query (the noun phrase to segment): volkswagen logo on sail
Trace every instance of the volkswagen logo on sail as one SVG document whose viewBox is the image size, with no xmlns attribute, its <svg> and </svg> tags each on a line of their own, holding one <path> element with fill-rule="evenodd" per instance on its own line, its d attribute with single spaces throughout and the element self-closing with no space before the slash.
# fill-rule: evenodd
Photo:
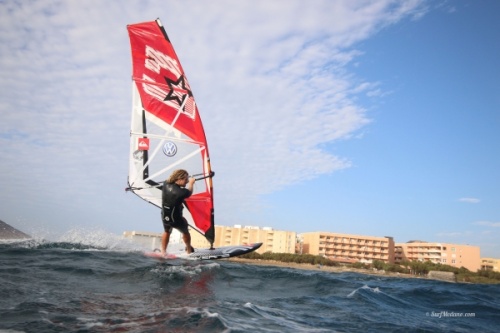
<svg viewBox="0 0 500 333">
<path fill-rule="evenodd" d="M 163 147 L 163 151 L 165 155 L 169 157 L 173 157 L 177 152 L 177 146 L 171 141 L 167 141 Z"/>
</svg>

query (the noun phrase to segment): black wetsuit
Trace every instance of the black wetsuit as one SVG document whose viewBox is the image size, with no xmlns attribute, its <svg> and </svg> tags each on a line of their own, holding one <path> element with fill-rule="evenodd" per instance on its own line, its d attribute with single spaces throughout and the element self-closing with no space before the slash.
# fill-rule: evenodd
<svg viewBox="0 0 500 333">
<path fill-rule="evenodd" d="M 172 228 L 176 228 L 182 233 L 188 233 L 188 224 L 186 220 L 183 216 L 183 203 L 185 199 L 191 196 L 191 191 L 174 183 L 171 184 L 164 182 L 162 190 L 162 220 L 165 232 L 171 232 Z"/>
</svg>

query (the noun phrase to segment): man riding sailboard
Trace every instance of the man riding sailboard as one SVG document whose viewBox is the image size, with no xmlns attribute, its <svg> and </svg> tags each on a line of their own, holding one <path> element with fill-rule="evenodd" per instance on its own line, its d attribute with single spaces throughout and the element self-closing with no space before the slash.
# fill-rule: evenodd
<svg viewBox="0 0 500 333">
<path fill-rule="evenodd" d="M 165 255 L 172 229 L 176 228 L 182 233 L 186 248 L 186 254 L 191 258 L 203 259 L 212 256 L 216 259 L 238 255 L 255 250 L 259 245 L 235 245 L 239 249 L 234 251 L 226 247 L 214 249 L 215 234 L 212 178 L 214 174 L 211 168 L 208 146 L 198 107 L 183 69 L 166 32 L 159 19 L 154 21 L 128 25 L 132 57 L 132 91 L 133 101 L 130 140 L 128 190 L 161 209 L 164 232 L 162 236 L 162 254 Z M 203 235 L 210 245 L 210 249 L 197 249 L 193 252 L 188 227 Z M 188 178 L 188 171 L 194 176 Z"/>
</svg>

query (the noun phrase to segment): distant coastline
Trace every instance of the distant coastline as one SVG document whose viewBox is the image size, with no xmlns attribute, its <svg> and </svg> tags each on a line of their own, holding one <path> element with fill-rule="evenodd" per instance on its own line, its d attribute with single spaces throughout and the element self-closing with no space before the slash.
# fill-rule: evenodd
<svg viewBox="0 0 500 333">
<path fill-rule="evenodd" d="M 362 269 L 346 266 L 336 266 L 314 265 L 307 263 L 282 262 L 274 260 L 251 259 L 241 258 L 230 258 L 229 261 L 259 265 L 266 266 L 270 266 L 285 267 L 297 269 L 319 271 L 324 271 L 338 273 L 348 272 L 352 272 L 369 275 L 375 275 L 379 276 L 381 275 L 390 277 L 411 278 L 428 278 L 425 276 L 419 276 L 408 274 L 393 272 L 389 272 L 381 270 L 374 270 Z"/>
<path fill-rule="evenodd" d="M 489 279 L 481 278 L 476 279 L 460 276 L 456 276 L 452 279 L 444 274 L 442 274 L 447 272 L 433 272 L 434 274 L 419 275 L 396 272 L 392 272 L 383 270 L 358 268 L 347 266 L 337 266 L 315 265 L 307 263 L 284 262 L 275 260 L 254 259 L 240 258 L 234 258 L 227 259 L 230 261 L 249 264 L 265 266 L 272 266 L 314 271 L 322 271 L 336 273 L 353 272 L 366 275 L 381 276 L 396 278 L 409 278 L 422 279 L 437 280 L 452 283 L 457 283 L 496 284 L 500 284 L 500 282 L 496 279 Z"/>
</svg>

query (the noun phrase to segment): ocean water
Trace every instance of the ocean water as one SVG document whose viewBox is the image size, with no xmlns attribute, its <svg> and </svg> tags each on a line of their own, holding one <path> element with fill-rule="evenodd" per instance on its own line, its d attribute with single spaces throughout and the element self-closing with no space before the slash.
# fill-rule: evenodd
<svg viewBox="0 0 500 333">
<path fill-rule="evenodd" d="M 35 241 L 0 243 L 0 332 L 302 332 L 498 332 L 500 327 L 500 285 L 456 284 L 417 278 L 399 278 L 350 273 L 337 273 L 238 263 L 224 260 L 206 261 L 161 260 L 145 257 L 139 249 L 122 240 L 90 241 L 70 239 L 58 242 L 39 240 Z"/>
</svg>

